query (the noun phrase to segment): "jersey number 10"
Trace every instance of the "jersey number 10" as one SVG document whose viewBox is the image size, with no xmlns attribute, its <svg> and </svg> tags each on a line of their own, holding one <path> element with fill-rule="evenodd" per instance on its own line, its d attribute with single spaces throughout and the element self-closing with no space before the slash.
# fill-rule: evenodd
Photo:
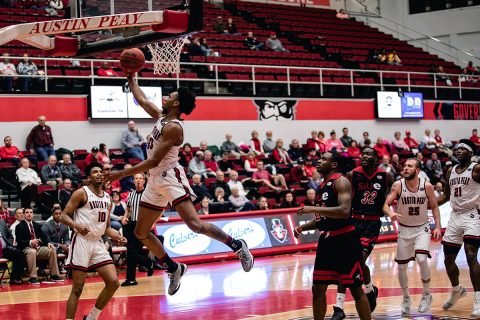
<svg viewBox="0 0 480 320">
<path fill-rule="evenodd" d="M 98 222 L 105 222 L 106 220 L 106 212 L 100 212 L 99 211 Z"/>
</svg>

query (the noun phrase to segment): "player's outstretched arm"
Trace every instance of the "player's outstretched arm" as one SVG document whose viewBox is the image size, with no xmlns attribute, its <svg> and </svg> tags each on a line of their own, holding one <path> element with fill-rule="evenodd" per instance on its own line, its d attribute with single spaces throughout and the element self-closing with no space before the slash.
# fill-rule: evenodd
<svg viewBox="0 0 480 320">
<path fill-rule="evenodd" d="M 152 118 L 156 120 L 160 117 L 161 113 L 161 111 L 154 103 L 150 102 L 144 93 L 133 78 L 133 77 L 134 76 L 130 75 L 127 77 L 128 81 L 129 87 L 133 95 L 136 100 L 140 105 Z"/>
<path fill-rule="evenodd" d="M 440 213 L 436 197 L 435 198 L 434 188 L 432 184 L 428 182 L 426 182 L 425 187 L 426 194 L 428 199 L 430 208 L 431 208 L 435 224 L 435 228 L 433 232 L 434 238 L 439 239 L 441 236 L 441 226 Z"/>
<path fill-rule="evenodd" d="M 69 227 L 75 229 L 79 233 L 83 235 L 89 234 L 89 230 L 87 226 L 81 225 L 74 222 L 72 218 L 74 213 L 76 209 L 81 207 L 87 202 L 85 190 L 81 189 L 77 189 L 73 194 L 62 213 L 61 218 L 61 223 Z"/>
<path fill-rule="evenodd" d="M 446 175 L 446 181 L 445 188 L 443 194 L 439 196 L 436 200 L 437 200 L 438 206 L 440 206 L 449 201 L 450 199 L 450 192 L 451 194 L 449 182 L 451 174 L 452 168 L 449 168 Z"/>
<path fill-rule="evenodd" d="M 399 197 L 401 190 L 401 185 L 400 181 L 396 181 L 392 186 L 391 191 L 388 195 L 385 202 L 383 206 L 383 212 L 387 215 L 394 221 L 398 220 L 398 213 L 392 211 L 390 205 Z"/>
</svg>

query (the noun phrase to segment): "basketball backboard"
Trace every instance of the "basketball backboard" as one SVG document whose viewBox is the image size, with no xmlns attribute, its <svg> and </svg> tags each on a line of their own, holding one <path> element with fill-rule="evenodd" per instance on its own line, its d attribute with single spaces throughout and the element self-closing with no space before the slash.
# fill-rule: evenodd
<svg viewBox="0 0 480 320">
<path fill-rule="evenodd" d="M 71 2 L 71 14 L 72 18 L 42 21 L 9 26 L 0 30 L 0 45 L 15 40 L 15 39 L 47 51 L 47 55 L 54 56 L 88 56 L 103 52 L 135 47 L 201 31 L 203 24 L 203 0 L 80 0 Z"/>
</svg>

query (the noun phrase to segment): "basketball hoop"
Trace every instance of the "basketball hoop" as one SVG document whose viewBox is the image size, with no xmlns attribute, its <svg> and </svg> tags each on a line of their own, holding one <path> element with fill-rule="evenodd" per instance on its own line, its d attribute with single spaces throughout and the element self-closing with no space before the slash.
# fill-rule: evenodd
<svg viewBox="0 0 480 320">
<path fill-rule="evenodd" d="M 180 73 L 180 55 L 185 42 L 188 37 L 179 37 L 148 45 L 148 47 L 152 55 L 152 59 L 154 66 L 154 74 L 158 75 L 165 74 L 176 73 L 176 74 Z"/>
</svg>

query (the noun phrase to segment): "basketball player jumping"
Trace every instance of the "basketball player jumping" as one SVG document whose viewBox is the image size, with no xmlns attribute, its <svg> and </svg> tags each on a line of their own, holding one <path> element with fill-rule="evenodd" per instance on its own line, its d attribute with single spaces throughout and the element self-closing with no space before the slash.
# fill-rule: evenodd
<svg viewBox="0 0 480 320">
<path fill-rule="evenodd" d="M 430 292 L 430 270 L 427 259 L 430 255 L 429 251 L 431 235 L 428 213 L 428 206 L 432 210 L 435 226 L 433 233 L 434 239 L 440 239 L 441 235 L 440 214 L 434 192 L 433 186 L 428 182 L 418 177 L 420 170 L 420 162 L 416 159 L 408 159 L 404 166 L 402 174 L 403 178 L 393 184 L 391 193 L 387 197 L 383 210 L 394 221 L 399 221 L 397 247 L 397 255 L 395 260 L 398 264 L 398 277 L 401 288 L 403 292 L 403 299 L 401 309 L 401 314 L 403 318 L 409 316 L 411 307 L 411 299 L 409 295 L 408 284 L 407 269 L 409 261 L 416 260 L 420 268 L 421 278 L 423 285 L 423 294 L 418 308 L 418 312 L 425 313 L 429 310 L 432 303 L 432 296 Z M 391 204 L 397 199 L 397 213 L 391 210 Z"/>
<path fill-rule="evenodd" d="M 219 228 L 213 224 L 204 222 L 199 218 L 191 200 L 195 195 L 190 187 L 183 168 L 178 163 L 178 155 L 180 147 L 184 140 L 183 122 L 181 118 L 182 114 L 190 114 L 195 107 L 195 95 L 186 88 L 181 87 L 175 92 L 171 93 L 164 103 L 162 110 L 149 101 L 132 76 L 128 76 L 129 86 L 136 100 L 143 108 L 156 122 L 147 145 L 147 159 L 133 167 L 120 171 L 110 172 L 104 175 L 106 180 L 116 180 L 122 177 L 149 171 L 150 178 L 141 199 L 135 231 L 135 236 L 157 256 L 161 265 L 166 268 L 170 279 L 168 292 L 171 296 L 179 290 L 181 278 L 187 270 L 186 264 L 174 262 L 168 255 L 159 239 L 150 232 L 151 226 L 160 216 L 167 205 L 172 205 L 191 230 L 197 233 L 203 234 L 224 243 L 232 249 L 240 259 L 244 271 L 248 272 L 253 268 L 254 258 L 248 249 L 245 241 L 234 239 Z"/>
<path fill-rule="evenodd" d="M 353 193 L 352 206 L 352 212 L 353 224 L 359 234 L 363 252 L 362 266 L 364 279 L 365 292 L 369 302 L 372 313 L 376 307 L 376 299 L 378 295 L 378 288 L 372 284 L 371 276 L 369 267 L 365 263 L 374 248 L 380 232 L 381 223 L 380 218 L 384 216 L 383 210 L 383 206 L 389 190 L 393 183 L 394 179 L 392 175 L 387 173 L 376 165 L 377 159 L 377 155 L 374 149 L 367 147 L 362 150 L 361 159 L 361 165 L 345 175 L 351 181 Z M 345 299 L 346 289 L 343 285 L 339 284 L 336 302 L 331 320 L 339 320 L 346 318 L 343 308 Z"/>
<path fill-rule="evenodd" d="M 315 218 L 303 225 L 295 227 L 295 237 L 304 231 L 319 229 L 320 233 L 318 243 L 313 276 L 313 314 L 315 320 L 323 320 L 325 316 L 327 307 L 326 298 L 326 291 L 329 284 L 340 284 L 349 288 L 352 295 L 355 300 L 356 308 L 360 319 L 365 320 L 371 319 L 371 313 L 368 300 L 362 288 L 363 280 L 363 271 L 361 266 L 362 256 L 362 250 L 359 237 L 350 219 L 352 198 L 351 189 L 351 182 L 336 171 L 342 158 L 339 154 L 327 152 L 322 155 L 317 170 L 325 178 L 318 190 L 320 206 L 306 206 L 299 209 L 297 215 L 315 213 Z"/>
<path fill-rule="evenodd" d="M 463 243 L 466 256 L 470 271 L 470 276 L 474 291 L 474 306 L 471 315 L 474 318 L 480 318 L 480 267 L 477 257 L 480 244 L 480 165 L 470 160 L 476 151 L 476 147 L 474 143 L 467 139 L 462 139 L 456 147 L 455 154 L 460 163 L 447 171 L 447 182 L 444 194 L 439 197 L 438 201 L 440 205 L 450 200 L 452 210 L 446 231 L 442 240 L 445 257 L 445 264 L 448 276 L 452 285 L 452 291 L 449 298 L 443 305 L 443 309 L 448 310 L 452 308 L 460 298 L 466 295 L 467 291 L 459 282 L 459 270 L 455 262 L 457 256 Z"/>
<path fill-rule="evenodd" d="M 84 320 L 95 320 L 119 287 L 119 282 L 115 266 L 101 238 L 105 234 L 115 241 L 125 243 L 126 239 L 121 236 L 119 232 L 110 227 L 110 212 L 112 204 L 110 196 L 102 190 L 103 180 L 101 164 L 92 164 L 86 168 L 89 184 L 75 191 L 62 213 L 61 222 L 76 231 L 72 239 L 71 246 L 66 262 L 66 267 L 72 269 L 73 282 L 72 289 L 67 304 L 66 319 L 74 319 L 79 299 L 83 289 L 87 271 L 96 270 L 105 282 L 105 287 L 98 297 L 94 307 L 88 316 L 84 316 Z"/>
</svg>

